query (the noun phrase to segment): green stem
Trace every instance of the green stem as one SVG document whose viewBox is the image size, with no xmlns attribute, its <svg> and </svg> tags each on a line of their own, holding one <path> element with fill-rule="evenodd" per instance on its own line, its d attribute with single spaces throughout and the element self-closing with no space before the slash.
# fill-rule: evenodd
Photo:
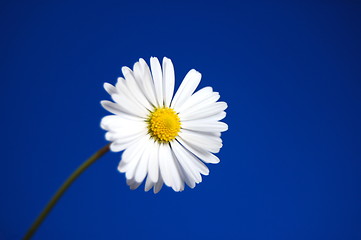
<svg viewBox="0 0 361 240">
<path fill-rule="evenodd" d="M 41 224 L 58 201 L 64 193 L 69 187 L 80 175 L 83 172 L 98 159 L 103 156 L 103 155 L 109 151 L 109 144 L 99 150 L 95 153 L 81 165 L 75 170 L 63 184 L 48 203 L 36 220 L 34 222 L 26 234 L 23 239 L 26 240 L 31 238 Z"/>
</svg>

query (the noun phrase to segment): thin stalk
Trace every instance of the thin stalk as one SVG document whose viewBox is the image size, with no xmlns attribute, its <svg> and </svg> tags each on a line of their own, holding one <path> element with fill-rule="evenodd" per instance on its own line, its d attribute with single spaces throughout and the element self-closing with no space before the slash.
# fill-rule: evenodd
<svg viewBox="0 0 361 240">
<path fill-rule="evenodd" d="M 30 239 L 53 208 L 64 193 L 77 178 L 91 165 L 98 159 L 103 156 L 103 155 L 109 151 L 109 144 L 108 144 L 96 152 L 73 172 L 69 177 L 58 190 L 51 199 L 38 217 L 33 223 L 26 234 L 23 239 L 26 240 Z"/>
</svg>

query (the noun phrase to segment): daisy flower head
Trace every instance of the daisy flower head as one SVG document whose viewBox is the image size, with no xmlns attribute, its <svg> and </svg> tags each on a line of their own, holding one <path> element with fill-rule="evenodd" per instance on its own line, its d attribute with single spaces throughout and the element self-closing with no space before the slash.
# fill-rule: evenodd
<svg viewBox="0 0 361 240">
<path fill-rule="evenodd" d="M 145 192 L 153 188 L 154 193 L 158 193 L 164 184 L 170 187 L 175 191 L 183 191 L 186 184 L 191 188 L 202 181 L 202 175 L 209 175 L 209 170 L 204 163 L 219 163 L 219 158 L 213 154 L 218 152 L 222 146 L 221 133 L 228 129 L 227 124 L 219 121 L 226 117 L 225 109 L 228 105 L 224 102 L 218 102 L 220 95 L 210 87 L 205 87 L 195 92 L 201 80 L 201 74 L 193 69 L 188 72 L 176 92 L 174 91 L 175 81 L 175 75 L 172 61 L 164 56 L 162 64 L 154 56 L 150 60 L 150 68 L 143 58 L 134 64 L 133 70 L 127 67 L 122 68 L 123 77 L 119 77 L 115 86 L 105 82 L 104 88 L 110 94 L 113 101 L 101 101 L 102 106 L 114 115 L 105 116 L 101 121 L 101 127 L 107 131 L 105 138 L 111 142 L 110 149 L 114 152 L 123 151 L 118 170 L 126 175 L 127 183 L 131 189 L 136 189 L 145 179 Z"/>
</svg>

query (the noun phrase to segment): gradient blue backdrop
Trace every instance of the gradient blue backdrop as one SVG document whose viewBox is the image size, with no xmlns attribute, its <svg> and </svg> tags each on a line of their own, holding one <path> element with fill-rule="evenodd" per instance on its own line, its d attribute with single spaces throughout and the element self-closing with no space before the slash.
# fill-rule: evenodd
<svg viewBox="0 0 361 240">
<path fill-rule="evenodd" d="M 129 190 L 125 183 L 125 177 L 116 170 L 120 157 L 120 153 L 109 153 L 89 169 L 68 191 L 38 231 L 34 239 L 308 239 L 361 239 L 361 3 L 355 1 L 282 3 L 223 1 L 215 3 L 207 1 L 98 1 L 0 1 L 0 106 L 1 110 L 0 239 L 19 239 L 64 179 L 80 164 L 95 151 L 107 143 L 98 122 L 107 112 L 101 108 L 99 101 L 110 98 L 102 88 L 104 82 L 115 83 L 123 65 L 131 66 L 140 56 L 148 60 L 150 56 L 170 57 L 174 63 L 178 85 L 189 69 L 195 68 L 203 74 L 201 86 L 211 85 L 229 105 L 226 121 L 230 130 L 223 135 L 224 146 L 218 155 L 221 159 L 221 164 L 209 166 L 211 173 L 195 189 L 177 193 L 165 187 L 158 195 L 143 192 L 143 185 L 136 191 Z"/>
</svg>

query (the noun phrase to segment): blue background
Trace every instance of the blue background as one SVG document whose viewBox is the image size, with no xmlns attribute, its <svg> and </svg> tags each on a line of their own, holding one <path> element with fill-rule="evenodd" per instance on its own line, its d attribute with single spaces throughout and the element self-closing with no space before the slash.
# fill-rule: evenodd
<svg viewBox="0 0 361 240">
<path fill-rule="evenodd" d="M 0 5 L 0 106 L 1 110 L 0 239 L 19 239 L 66 177 L 89 156 L 106 143 L 98 122 L 108 113 L 100 106 L 99 101 L 110 98 L 102 88 L 104 82 L 115 83 L 122 66 L 131 66 L 140 56 L 149 61 L 149 56 L 168 57 L 174 61 L 177 85 L 188 71 L 193 67 L 203 74 L 201 87 L 211 85 L 229 105 L 226 121 L 229 125 L 229 131 L 223 134 L 224 146 L 218 156 L 222 159 L 219 165 L 210 165 L 211 174 L 193 190 L 188 188 L 180 194 L 164 187 L 158 195 L 143 192 L 143 185 L 136 191 L 128 190 L 124 175 L 117 172 L 120 153 L 109 153 L 82 175 L 62 198 L 35 235 L 36 239 L 361 239 L 361 3 L 355 1 L 282 3 L 223 1 L 215 3 L 204 1 L 99 1 L 2 1 Z"/>
</svg>

